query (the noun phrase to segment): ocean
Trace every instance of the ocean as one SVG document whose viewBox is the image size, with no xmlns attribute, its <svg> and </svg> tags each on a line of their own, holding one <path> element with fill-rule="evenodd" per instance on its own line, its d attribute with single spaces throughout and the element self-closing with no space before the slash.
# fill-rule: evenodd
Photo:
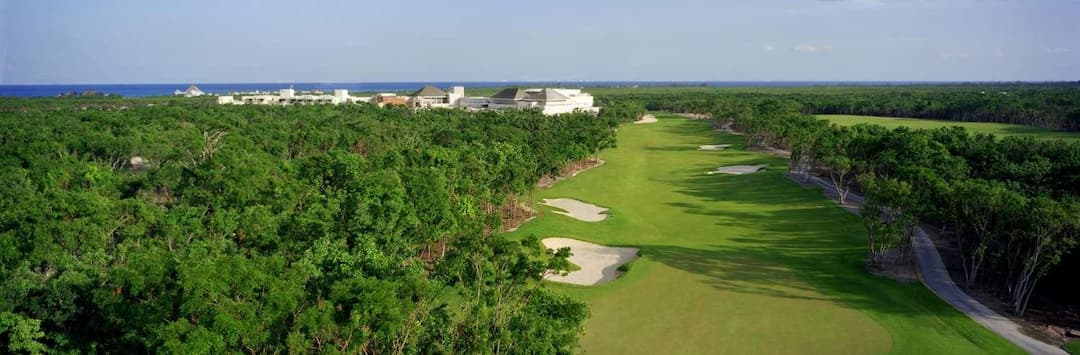
<svg viewBox="0 0 1080 355">
<path fill-rule="evenodd" d="M 562 87 L 566 88 L 656 86 L 699 86 L 722 87 L 788 87 L 811 86 L 862 85 L 900 85 L 913 84 L 917 82 L 841 82 L 773 81 L 702 81 L 698 82 L 682 81 L 532 81 L 522 82 L 500 81 L 490 82 L 391 82 L 369 83 L 195 83 L 203 92 L 215 94 L 227 94 L 235 92 L 270 91 L 291 87 L 301 91 L 318 90 L 331 93 L 333 89 L 346 89 L 352 92 L 392 92 L 416 90 L 425 85 L 432 85 L 442 88 L 461 85 L 467 88 L 485 88 L 514 86 L 527 87 Z M 46 85 L 0 85 L 0 97 L 52 97 L 71 92 L 80 93 L 91 90 L 105 94 L 119 95 L 125 97 L 169 96 L 176 90 L 185 90 L 193 83 L 178 83 L 174 84 L 68 84 Z"/>
</svg>

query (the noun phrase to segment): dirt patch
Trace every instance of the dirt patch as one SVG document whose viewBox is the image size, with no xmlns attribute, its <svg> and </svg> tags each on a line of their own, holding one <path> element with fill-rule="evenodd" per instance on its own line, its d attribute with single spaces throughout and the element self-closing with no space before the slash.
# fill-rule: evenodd
<svg viewBox="0 0 1080 355">
<path fill-rule="evenodd" d="M 556 198 L 554 199 L 544 199 L 542 204 L 564 210 L 562 211 L 554 211 L 555 213 L 564 215 L 576 219 L 587 222 L 598 222 L 607 218 L 608 214 L 605 213 L 608 209 L 574 199 L 562 198 Z"/>
<path fill-rule="evenodd" d="M 618 270 L 619 267 L 638 258 L 638 248 L 624 247 L 610 247 L 569 238 L 548 238 L 541 240 L 544 246 L 551 249 L 557 249 L 570 246 L 571 255 L 568 259 L 571 263 L 578 265 L 581 269 L 562 275 L 550 272 L 543 278 L 551 281 L 568 283 L 580 285 L 597 285 L 615 280 L 622 272 Z"/>
<path fill-rule="evenodd" d="M 538 180 L 536 187 L 540 189 L 551 187 L 558 182 L 577 175 L 582 172 L 603 165 L 606 161 L 596 158 L 587 158 L 571 164 L 569 164 L 561 169 L 559 175 L 554 177 L 550 176 L 545 176 Z"/>
<path fill-rule="evenodd" d="M 879 265 L 871 266 L 867 266 L 867 271 L 874 275 L 888 278 L 901 283 L 914 283 L 919 281 L 916 266 L 909 254 L 900 255 L 900 251 L 894 249 L 886 252 L 885 259 L 889 261 Z"/>
<path fill-rule="evenodd" d="M 655 116 L 646 114 L 648 115 L 645 115 L 641 117 L 641 118 L 634 122 L 634 124 L 643 124 L 654 123 L 658 122 L 657 118 Z"/>
<path fill-rule="evenodd" d="M 713 171 L 705 173 L 711 175 L 714 174 L 718 174 L 741 175 L 757 173 L 765 170 L 769 166 L 766 164 L 759 165 L 737 165 L 720 167 Z"/>
<path fill-rule="evenodd" d="M 760 148 L 748 148 L 747 151 L 759 152 L 764 153 L 783 158 L 787 159 L 791 159 L 791 152 L 789 151 L 774 148 L 770 147 L 764 147 Z"/>
<path fill-rule="evenodd" d="M 690 113 L 676 113 L 675 115 L 686 118 L 702 120 L 705 119 L 710 119 L 711 115 L 704 114 Z"/>
<path fill-rule="evenodd" d="M 523 202 L 519 202 L 515 204 L 507 204 L 502 207 L 502 212 L 503 219 L 502 224 L 504 232 L 512 232 L 516 230 L 523 224 L 536 218 L 538 212 Z"/>
<path fill-rule="evenodd" d="M 918 279 L 914 264 L 886 264 L 886 266 L 882 268 L 868 268 L 868 272 L 879 277 L 885 277 L 901 283 L 914 283 L 918 282 Z"/>
</svg>

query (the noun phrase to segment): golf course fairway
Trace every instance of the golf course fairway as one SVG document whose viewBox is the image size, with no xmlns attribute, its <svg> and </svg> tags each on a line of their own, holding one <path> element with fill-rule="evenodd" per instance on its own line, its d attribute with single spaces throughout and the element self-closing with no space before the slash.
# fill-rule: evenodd
<svg viewBox="0 0 1080 355">
<path fill-rule="evenodd" d="M 823 354 L 955 354 L 1022 353 L 1019 349 L 947 305 L 920 284 L 902 284 L 864 272 L 865 234 L 859 218 L 840 209 L 815 189 L 801 187 L 782 176 L 787 164 L 784 159 L 745 150 L 744 137 L 711 131 L 708 123 L 657 113 L 658 123 L 619 126 L 618 147 L 600 153 L 606 164 L 537 192 L 535 198 L 573 198 L 609 208 L 610 217 L 597 223 L 585 222 L 554 213 L 552 207 L 537 205 L 541 215 L 508 236 L 567 237 L 604 245 L 638 247 L 642 256 L 631 264 L 630 271 L 612 282 L 596 286 L 548 285 L 555 289 L 587 301 L 592 313 L 581 341 L 585 352 L 595 354 L 703 354 L 707 353 L 758 354 L 818 353 Z M 705 174 L 719 166 L 769 164 L 766 172 L 744 175 Z M 700 145 L 732 144 L 724 151 L 698 151 Z"/>
<path fill-rule="evenodd" d="M 848 115 L 815 115 L 817 117 L 842 126 L 850 126 L 858 124 L 875 124 L 891 129 L 898 127 L 906 127 L 914 129 L 933 129 L 956 126 L 963 127 L 968 131 L 974 133 L 994 134 L 1000 137 L 1013 136 L 1030 136 L 1039 139 L 1059 139 L 1072 141 L 1080 139 L 1080 135 L 1074 132 L 1062 131 L 1024 125 L 984 122 L 971 122 L 887 117 Z"/>
</svg>

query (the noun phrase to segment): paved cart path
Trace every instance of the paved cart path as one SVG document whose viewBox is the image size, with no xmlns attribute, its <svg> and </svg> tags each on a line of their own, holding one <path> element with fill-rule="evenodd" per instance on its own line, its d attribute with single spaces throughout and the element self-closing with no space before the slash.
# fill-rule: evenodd
<svg viewBox="0 0 1080 355">
<path fill-rule="evenodd" d="M 918 275 L 923 284 L 939 297 L 974 320 L 1032 354 L 1045 354 L 1068 355 L 1064 350 L 1021 333 L 1019 325 L 982 304 L 961 290 L 951 278 L 935 246 L 923 229 L 917 227 L 912 243 L 917 262 Z M 863 197 L 850 192 L 843 207 L 850 212 L 858 214 L 858 206 L 864 202 Z M 828 196 L 836 201 L 836 195 L 831 183 L 817 177 L 809 177 L 809 182 L 822 187 Z"/>
</svg>

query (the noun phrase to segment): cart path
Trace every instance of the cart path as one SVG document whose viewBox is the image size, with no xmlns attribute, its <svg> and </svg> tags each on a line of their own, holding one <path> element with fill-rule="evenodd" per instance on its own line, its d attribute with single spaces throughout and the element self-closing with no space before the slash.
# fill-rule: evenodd
<svg viewBox="0 0 1080 355">
<path fill-rule="evenodd" d="M 1032 354 L 1068 355 L 1064 350 L 1021 333 L 1019 325 L 982 304 L 961 290 L 951 278 L 936 248 L 922 227 L 916 227 L 912 245 L 916 259 L 918 275 L 922 283 L 940 298 L 987 328 Z M 863 197 L 853 193 L 848 193 L 843 208 L 852 213 L 858 214 L 858 208 L 864 201 Z M 831 183 L 823 179 L 811 176 L 808 182 L 823 188 L 826 195 L 835 201 L 837 197 Z M 802 183 L 806 180 L 796 182 Z"/>
</svg>

